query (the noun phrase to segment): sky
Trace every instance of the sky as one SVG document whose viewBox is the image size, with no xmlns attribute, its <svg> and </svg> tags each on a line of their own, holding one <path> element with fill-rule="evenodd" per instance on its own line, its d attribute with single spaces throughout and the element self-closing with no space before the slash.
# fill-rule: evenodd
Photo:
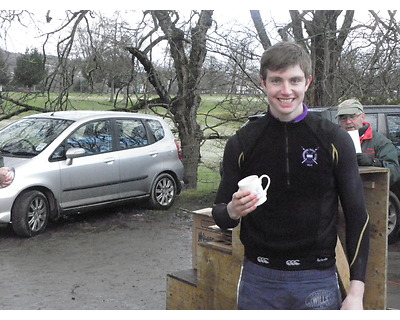
<svg viewBox="0 0 400 320">
<path fill-rule="evenodd" d="M 40 23 L 36 26 L 31 24 L 26 28 L 14 23 L 9 31 L 12 37 L 7 38 L 7 42 L 0 38 L 0 47 L 12 52 L 24 52 L 28 48 L 40 48 L 44 38 L 39 37 L 43 32 L 51 30 L 55 28 L 61 23 L 61 19 L 65 17 L 64 10 L 68 9 L 75 10 L 86 9 L 101 10 L 111 12 L 118 10 L 170 9 L 184 10 L 201 9 L 214 9 L 214 18 L 218 21 L 223 21 L 236 20 L 241 23 L 251 22 L 249 10 L 256 9 L 260 9 L 266 23 L 272 15 L 276 23 L 283 24 L 290 20 L 288 9 L 295 9 L 301 10 L 310 9 L 352 9 L 365 11 L 367 9 L 392 9 L 399 6 L 392 0 L 385 0 L 383 7 L 382 2 L 366 0 L 353 4 L 349 8 L 349 1 L 339 0 L 335 1 L 335 7 L 332 7 L 332 3 L 327 4 L 322 1 L 297 1 L 289 0 L 277 2 L 270 1 L 250 0 L 239 2 L 215 0 L 203 0 L 196 3 L 202 8 L 197 8 L 193 1 L 184 1 L 172 0 L 168 1 L 154 0 L 147 1 L 145 7 L 138 7 L 136 0 L 120 6 L 111 6 L 109 1 L 104 1 L 103 4 L 99 4 L 100 1 L 85 1 L 85 7 L 82 9 L 82 1 L 72 0 L 68 0 L 68 8 L 64 8 L 57 3 L 56 7 L 54 1 L 44 0 L 32 1 L 20 0 L 16 0 L 2 6 L 2 10 L 23 9 L 35 12 L 35 17 Z M 47 10 L 51 10 L 52 21 L 48 23 L 45 22 L 46 14 Z M 58 11 L 61 15 L 56 15 Z"/>
<path fill-rule="evenodd" d="M 0 39 L 0 47 L 8 51 L 24 53 L 26 49 L 38 48 L 40 50 L 44 40 L 43 33 L 51 31 L 57 28 L 65 18 L 65 9 L 51 9 L 49 14 L 52 18 L 49 24 L 46 21 L 47 9 L 31 9 L 27 7 L 25 9 L 33 13 L 35 18 L 36 24 L 33 24 L 27 13 L 23 22 L 27 25 L 23 26 L 16 22 L 13 23 L 8 31 L 9 35 L 6 39 Z M 236 22 L 238 23 L 252 25 L 249 9 L 236 9 L 224 10 L 216 8 L 213 17 L 220 25 L 222 23 L 227 24 Z M 287 10 L 274 10 L 273 13 L 274 18 L 280 23 L 286 23 L 290 18 Z M 266 23 L 271 14 L 268 9 L 261 12 Z M 103 8 L 102 11 L 112 14 L 116 9 Z"/>
</svg>

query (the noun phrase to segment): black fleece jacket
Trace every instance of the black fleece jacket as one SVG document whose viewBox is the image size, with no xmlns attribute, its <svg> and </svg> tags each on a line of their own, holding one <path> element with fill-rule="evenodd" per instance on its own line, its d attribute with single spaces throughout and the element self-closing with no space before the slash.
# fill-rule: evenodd
<svg viewBox="0 0 400 320">
<path fill-rule="evenodd" d="M 253 174 L 259 175 L 268 174 L 271 179 L 267 201 L 247 216 L 241 219 L 241 240 L 244 245 L 246 257 L 253 262 L 272 269 L 287 270 L 322 269 L 332 266 L 335 262 L 335 249 L 337 237 L 338 201 L 339 197 L 344 212 L 346 225 L 346 246 L 350 269 L 351 280 L 364 280 L 369 248 L 368 227 L 368 216 L 365 205 L 362 182 L 359 174 L 355 151 L 351 138 L 345 130 L 327 120 L 309 112 L 300 122 L 281 122 L 270 114 L 251 122 L 236 133 L 227 143 L 224 154 L 223 167 L 223 174 L 213 209 L 214 220 L 223 229 L 235 227 L 240 222 L 229 217 L 226 206 L 232 198 L 232 194 L 237 191 L 237 182 L 244 177 Z"/>
</svg>

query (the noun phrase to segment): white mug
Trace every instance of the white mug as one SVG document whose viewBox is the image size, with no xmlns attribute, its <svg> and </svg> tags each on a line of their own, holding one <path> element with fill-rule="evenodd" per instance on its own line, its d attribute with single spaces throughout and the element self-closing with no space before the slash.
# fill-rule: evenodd
<svg viewBox="0 0 400 320">
<path fill-rule="evenodd" d="M 239 190 L 247 190 L 254 194 L 256 194 L 259 199 L 255 206 L 259 206 L 267 200 L 267 191 L 269 187 L 270 183 L 270 178 L 268 175 L 264 174 L 263 175 L 259 177 L 256 175 L 251 175 L 239 181 L 238 184 Z M 268 182 L 265 188 L 263 188 L 262 183 L 263 178 L 267 178 Z"/>
</svg>

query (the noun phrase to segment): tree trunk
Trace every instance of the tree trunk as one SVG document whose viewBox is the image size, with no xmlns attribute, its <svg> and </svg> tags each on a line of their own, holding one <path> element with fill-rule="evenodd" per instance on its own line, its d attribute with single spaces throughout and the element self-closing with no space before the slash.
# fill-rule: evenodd
<svg viewBox="0 0 400 320">
<path fill-rule="evenodd" d="M 114 79 L 111 79 L 110 88 L 110 100 L 109 98 L 110 103 L 114 103 L 115 90 L 114 85 Z"/>
<path fill-rule="evenodd" d="M 197 121 L 197 112 L 201 99 L 198 95 L 191 94 L 181 99 L 176 99 L 173 103 L 173 111 L 175 120 L 178 125 L 178 129 L 182 150 L 183 157 L 182 161 L 185 168 L 185 173 L 184 177 L 185 187 L 189 189 L 196 189 L 197 187 L 198 164 L 200 159 L 200 145 L 203 138 L 203 134 Z M 191 105 L 191 108 L 187 107 Z"/>
<path fill-rule="evenodd" d="M 265 50 L 271 46 L 271 42 L 269 38 L 265 29 L 265 26 L 262 20 L 261 15 L 259 10 L 250 10 L 251 17 L 253 21 L 253 23 L 255 27 L 260 41 L 262 45 L 264 50 Z"/>
<path fill-rule="evenodd" d="M 350 27 L 353 19 L 354 13 L 353 11 L 346 12 L 345 18 L 339 33 L 337 27 L 337 20 L 342 11 L 339 10 L 315 10 L 311 21 L 303 19 L 308 35 L 311 40 L 310 47 L 314 70 L 314 85 L 311 89 L 311 105 L 316 106 L 327 106 L 336 104 L 338 100 L 336 86 L 336 78 L 337 65 L 344 42 L 350 31 Z"/>
<path fill-rule="evenodd" d="M 162 10 L 157 10 L 152 13 L 157 19 L 160 26 L 167 38 L 173 61 L 178 85 L 178 91 L 176 96 L 170 105 L 170 110 L 177 125 L 182 148 L 183 162 L 185 169 L 184 181 L 188 189 L 197 189 L 197 170 L 200 157 L 200 145 L 203 138 L 197 119 L 197 113 L 201 100 L 198 88 L 202 73 L 202 67 L 207 53 L 206 44 L 206 34 L 212 23 L 213 10 L 205 10 L 200 12 L 198 23 L 191 30 L 190 41 L 187 40 L 183 31 L 177 27 L 175 23 L 171 18 L 172 14 L 168 11 Z M 192 44 L 188 53 L 188 43 Z"/>
</svg>

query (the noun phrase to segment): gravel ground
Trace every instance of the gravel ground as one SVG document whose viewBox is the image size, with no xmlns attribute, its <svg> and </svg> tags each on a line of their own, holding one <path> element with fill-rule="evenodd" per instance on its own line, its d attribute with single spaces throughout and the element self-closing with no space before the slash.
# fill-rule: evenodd
<svg viewBox="0 0 400 320">
<path fill-rule="evenodd" d="M 192 215 L 180 209 L 198 209 L 212 205 L 208 200 L 204 204 L 194 198 L 185 204 L 179 199 L 169 211 L 152 211 L 134 205 L 73 216 L 50 224 L 44 233 L 33 238 L 25 239 L 17 238 L 9 228 L 0 228 L 1 247 L 0 252 L 0 276 L 2 296 L 0 300 L 0 309 L 5 310 L 137 310 L 166 310 L 166 274 L 191 267 L 192 235 L 191 231 Z"/>
</svg>

